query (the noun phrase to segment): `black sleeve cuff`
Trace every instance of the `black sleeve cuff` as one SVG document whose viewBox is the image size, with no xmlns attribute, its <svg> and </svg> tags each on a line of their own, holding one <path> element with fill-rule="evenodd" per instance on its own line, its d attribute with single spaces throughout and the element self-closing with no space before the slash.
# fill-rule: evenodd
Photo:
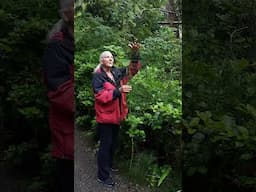
<svg viewBox="0 0 256 192">
<path fill-rule="evenodd" d="M 140 55 L 139 51 L 135 51 L 133 50 L 131 54 L 131 62 L 138 62 L 139 59 L 140 61 Z"/>
<path fill-rule="evenodd" d="M 122 95 L 121 94 L 121 93 L 117 87 L 113 92 L 113 100 L 114 100 Z"/>
</svg>

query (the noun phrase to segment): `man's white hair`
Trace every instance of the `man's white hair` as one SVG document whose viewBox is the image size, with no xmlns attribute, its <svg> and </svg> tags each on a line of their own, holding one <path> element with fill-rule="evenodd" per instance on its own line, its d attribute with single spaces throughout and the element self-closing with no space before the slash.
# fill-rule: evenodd
<svg viewBox="0 0 256 192">
<path fill-rule="evenodd" d="M 73 6 L 74 2 L 74 0 L 60 0 L 59 3 L 60 7 L 60 11 L 64 10 L 70 7 L 71 6 Z"/>
<path fill-rule="evenodd" d="M 47 36 L 47 40 L 49 41 L 53 35 L 57 32 L 61 31 L 62 28 L 65 22 L 63 18 L 64 16 L 63 11 L 64 11 L 74 5 L 74 0 L 60 0 L 59 3 L 60 8 L 59 13 L 60 11 L 61 19 L 56 23 L 55 23 L 51 30 L 49 32 Z"/>
<path fill-rule="evenodd" d="M 100 67 L 102 63 L 103 58 L 109 55 L 111 55 L 113 54 L 109 51 L 103 51 L 100 55 L 99 59 L 99 63 L 95 68 L 93 71 L 93 73 L 96 73 L 97 71 Z"/>
<path fill-rule="evenodd" d="M 112 54 L 110 51 L 104 51 L 100 54 L 99 61 L 102 65 L 102 62 L 103 58 L 109 55 L 113 55 Z"/>
</svg>

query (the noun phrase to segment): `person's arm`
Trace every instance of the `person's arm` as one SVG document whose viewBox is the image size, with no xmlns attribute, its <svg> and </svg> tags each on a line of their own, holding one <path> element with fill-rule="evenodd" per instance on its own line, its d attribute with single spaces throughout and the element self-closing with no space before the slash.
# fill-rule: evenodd
<svg viewBox="0 0 256 192">
<path fill-rule="evenodd" d="M 130 79 L 135 75 L 136 75 L 141 68 L 140 55 L 139 51 L 140 45 L 138 43 L 134 42 L 135 43 L 130 43 L 129 46 L 131 49 L 131 55 L 130 60 L 131 58 L 129 65 L 127 67 L 123 68 L 120 69 L 122 76 L 121 80 L 122 84 L 126 84 L 129 80 Z"/>
<path fill-rule="evenodd" d="M 56 91 L 59 86 L 67 81 L 71 80 L 72 79 L 71 72 L 71 65 L 73 62 L 70 58 L 70 61 L 66 59 L 70 56 L 66 54 L 73 54 L 66 52 L 62 46 L 60 41 L 51 41 L 46 49 L 44 55 L 42 62 L 42 68 L 45 80 L 48 90 L 49 91 Z"/>
<path fill-rule="evenodd" d="M 129 78 L 131 78 L 139 71 L 141 67 L 140 58 L 140 52 L 139 54 L 140 45 L 138 43 L 134 42 L 132 43 L 130 43 L 129 46 L 131 49 L 131 61 L 128 67 L 128 74 Z"/>
<path fill-rule="evenodd" d="M 45 81 L 46 85 L 48 89 L 48 97 L 50 102 L 63 111 L 70 112 L 74 112 L 74 83 L 72 74 L 73 74 L 72 52 L 68 53 L 64 51 L 62 45 L 61 47 L 61 42 L 55 41 L 49 44 L 45 52 L 42 63 L 42 68 Z M 70 54 L 70 60 L 67 60 L 65 54 Z"/>
<path fill-rule="evenodd" d="M 115 87 L 108 82 L 104 82 L 104 81 L 101 76 L 101 74 L 95 73 L 93 77 L 93 79 L 92 84 L 95 97 L 95 101 L 96 100 L 102 103 L 107 103 L 112 101 L 116 99 L 121 96 L 121 93 L 118 88 L 113 88 Z"/>
</svg>

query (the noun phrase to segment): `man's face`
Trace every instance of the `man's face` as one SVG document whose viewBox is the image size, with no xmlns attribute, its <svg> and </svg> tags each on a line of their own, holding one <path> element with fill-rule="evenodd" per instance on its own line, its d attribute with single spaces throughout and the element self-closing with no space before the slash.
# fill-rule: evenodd
<svg viewBox="0 0 256 192">
<path fill-rule="evenodd" d="M 102 59 L 102 63 L 104 67 L 109 67 L 109 68 L 113 66 L 114 60 L 113 55 L 110 53 L 106 54 Z"/>
</svg>

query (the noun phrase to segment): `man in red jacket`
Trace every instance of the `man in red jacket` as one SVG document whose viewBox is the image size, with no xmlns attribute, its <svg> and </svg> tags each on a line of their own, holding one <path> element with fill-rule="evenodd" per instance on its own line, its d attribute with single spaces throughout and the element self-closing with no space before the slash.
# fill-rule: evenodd
<svg viewBox="0 0 256 192">
<path fill-rule="evenodd" d="M 49 110 L 48 118 L 52 139 L 52 147 L 51 154 L 56 160 L 56 169 L 57 173 L 56 175 L 58 192 L 63 192 L 65 191 L 70 192 L 74 191 L 73 183 L 74 185 L 74 73 L 73 69 L 74 55 L 74 39 L 73 35 L 74 13 L 74 0 L 60 0 L 61 9 L 60 11 L 62 19 L 58 21 L 48 35 L 48 45 L 45 52 L 42 63 L 42 68 L 45 82 L 48 90 Z"/>
<path fill-rule="evenodd" d="M 119 130 L 120 122 L 124 120 L 128 112 L 126 100 L 126 94 L 130 92 L 133 88 L 129 85 L 127 85 L 128 80 L 137 73 L 141 66 L 139 59 L 139 44 L 135 43 L 132 43 L 129 45 L 132 50 L 132 56 L 131 61 L 128 67 L 122 68 L 117 68 L 113 66 L 114 62 L 113 55 L 108 51 L 104 51 L 100 56 L 100 64 L 95 68 L 94 73 L 92 84 L 95 98 L 96 122 L 100 140 L 100 144 L 97 158 L 98 166 L 98 181 L 109 187 L 113 187 L 115 184 L 110 176 L 110 172 L 113 167 L 113 156 L 115 149 Z"/>
</svg>

